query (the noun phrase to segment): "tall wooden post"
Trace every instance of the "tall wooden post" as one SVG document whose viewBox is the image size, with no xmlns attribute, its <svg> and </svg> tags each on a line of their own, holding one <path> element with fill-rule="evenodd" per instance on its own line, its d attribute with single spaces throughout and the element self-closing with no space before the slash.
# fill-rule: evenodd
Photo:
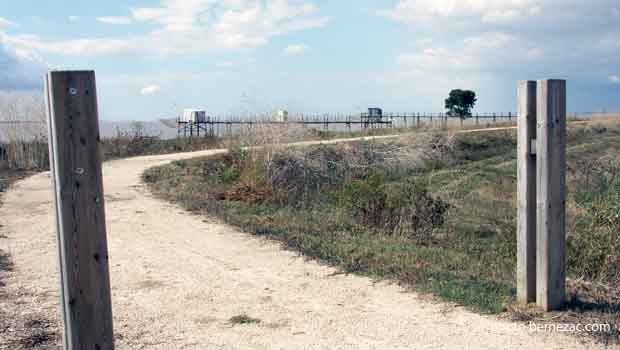
<svg viewBox="0 0 620 350">
<path fill-rule="evenodd" d="M 524 304 L 536 301 L 536 157 L 535 153 L 536 123 L 536 81 L 519 81 L 518 86 L 518 138 L 517 159 L 518 165 L 517 182 L 518 192 L 517 245 L 517 302 Z"/>
<path fill-rule="evenodd" d="M 565 302 L 565 253 L 566 249 L 565 236 L 566 164 L 566 82 L 562 80 L 540 80 L 537 84 L 537 181 L 537 200 L 538 204 L 537 223 L 537 304 L 545 310 L 556 310 L 562 308 Z"/>
<path fill-rule="evenodd" d="M 97 98 L 94 71 L 52 71 L 46 77 L 46 89 L 48 116 L 50 159 L 56 211 L 60 269 L 62 313 L 64 324 L 64 346 L 65 350 L 90 349 L 113 350 L 114 344 L 108 259 L 101 163 L 99 151 L 99 132 Z"/>
</svg>

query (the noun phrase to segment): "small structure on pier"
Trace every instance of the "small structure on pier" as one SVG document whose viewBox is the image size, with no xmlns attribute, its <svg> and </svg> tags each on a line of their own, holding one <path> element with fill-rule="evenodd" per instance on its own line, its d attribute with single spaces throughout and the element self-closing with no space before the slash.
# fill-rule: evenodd
<svg viewBox="0 0 620 350">
<path fill-rule="evenodd" d="M 199 109 L 185 109 L 182 114 L 178 119 L 178 136 L 181 136 L 182 133 L 184 137 L 185 136 L 198 136 L 202 135 L 207 136 L 212 135 L 214 131 L 211 123 L 211 118 L 207 115 L 205 110 Z"/>
<path fill-rule="evenodd" d="M 287 110 L 278 110 L 275 116 L 274 120 L 277 122 L 283 123 L 287 123 L 288 122 L 289 114 Z"/>
<path fill-rule="evenodd" d="M 206 122 L 207 116 L 206 117 L 206 112 L 205 110 L 193 109 L 185 109 L 181 118 L 181 121 L 185 122 L 202 123 Z"/>
<path fill-rule="evenodd" d="M 368 112 L 366 113 L 362 113 L 361 116 L 361 120 L 365 128 L 369 128 L 367 127 L 373 128 L 377 125 L 381 125 L 384 121 L 383 120 L 383 110 L 380 108 L 368 108 Z"/>
<path fill-rule="evenodd" d="M 368 113 L 367 113 L 369 118 L 374 118 L 380 120 L 382 119 L 383 115 L 383 110 L 380 108 L 368 108 Z"/>
</svg>

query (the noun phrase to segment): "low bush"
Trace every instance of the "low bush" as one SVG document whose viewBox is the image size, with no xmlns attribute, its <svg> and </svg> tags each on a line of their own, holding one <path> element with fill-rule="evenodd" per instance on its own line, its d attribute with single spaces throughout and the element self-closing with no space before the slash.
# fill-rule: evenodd
<svg viewBox="0 0 620 350">
<path fill-rule="evenodd" d="M 444 134 L 432 134 L 427 137 L 420 147 L 421 157 L 424 162 L 425 162 L 428 169 L 432 169 L 441 168 L 447 166 L 453 162 L 455 156 L 456 140 L 455 136 Z"/>
<path fill-rule="evenodd" d="M 461 163 L 481 160 L 496 156 L 499 154 L 512 154 L 515 150 L 517 146 L 516 142 L 515 133 L 510 131 L 503 131 L 494 133 L 483 133 L 458 137 L 455 141 L 454 152 L 454 157 Z"/>
<path fill-rule="evenodd" d="M 421 181 L 409 178 L 402 183 L 387 185 L 384 177 L 380 174 L 373 174 L 364 179 L 356 180 L 345 185 L 340 198 L 341 205 L 349 210 L 352 216 L 361 217 L 361 223 L 368 228 L 376 229 L 383 233 L 401 235 L 420 243 L 428 243 L 436 229 L 441 228 L 445 222 L 445 217 L 450 205 L 440 198 L 431 196 L 426 185 Z"/>
<path fill-rule="evenodd" d="M 395 233 L 404 235 L 420 243 L 427 243 L 431 240 L 433 233 L 444 225 L 447 213 L 451 205 L 439 197 L 433 197 L 429 192 L 428 188 L 424 182 L 412 179 L 408 179 L 405 183 L 393 189 L 388 197 L 388 227 Z"/>
<path fill-rule="evenodd" d="M 345 184 L 341 197 L 341 205 L 349 210 L 353 216 L 360 216 L 362 224 L 370 228 L 384 228 L 388 221 L 390 212 L 387 207 L 388 198 L 384 177 L 379 174 L 373 174 L 364 179 L 356 180 L 349 183 Z"/>
<path fill-rule="evenodd" d="M 571 271 L 575 274 L 589 280 L 598 280 L 615 285 L 620 284 L 620 165 L 610 164 L 593 171 L 591 176 L 583 179 L 575 192 L 575 202 L 584 215 L 580 220 L 588 222 L 582 228 L 568 237 L 568 265 Z"/>
<path fill-rule="evenodd" d="M 294 152 L 277 154 L 273 158 L 268 167 L 266 177 L 268 183 L 274 188 L 280 189 L 288 194 L 288 203 L 292 205 L 296 205 L 302 202 L 305 195 L 310 192 L 310 189 L 316 189 L 322 184 L 323 178 L 319 170 L 310 165 L 304 158 L 298 157 Z"/>
</svg>

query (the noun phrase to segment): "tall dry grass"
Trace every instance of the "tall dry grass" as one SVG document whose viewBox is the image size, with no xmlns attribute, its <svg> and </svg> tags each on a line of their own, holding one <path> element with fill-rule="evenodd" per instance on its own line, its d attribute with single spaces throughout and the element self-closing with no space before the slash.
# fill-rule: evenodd
<svg viewBox="0 0 620 350">
<path fill-rule="evenodd" d="M 49 158 L 45 102 L 42 95 L 34 93 L 6 92 L 0 92 L 0 170 L 6 173 L 18 171 L 31 171 L 45 170 L 49 168 Z M 217 140 L 212 137 L 205 137 L 189 139 L 174 139 L 166 140 L 156 136 L 148 135 L 143 123 L 135 122 L 130 130 L 123 132 L 119 130 L 114 137 L 102 139 L 100 145 L 102 158 L 106 160 L 138 156 L 200 150 L 217 146 Z"/>
<path fill-rule="evenodd" d="M 40 170 L 48 167 L 48 156 L 45 103 L 41 94 L 20 92 L 0 92 L 0 169 L 25 170 Z"/>
<path fill-rule="evenodd" d="M 245 126 L 240 129 L 235 136 L 225 139 L 224 146 L 233 151 L 244 148 L 249 162 L 258 166 L 257 162 L 264 162 L 267 167 L 273 160 L 274 155 L 286 148 L 288 143 L 306 140 L 316 139 L 317 135 L 315 130 L 304 128 L 298 124 L 282 125 L 257 124 L 250 126 Z"/>
</svg>

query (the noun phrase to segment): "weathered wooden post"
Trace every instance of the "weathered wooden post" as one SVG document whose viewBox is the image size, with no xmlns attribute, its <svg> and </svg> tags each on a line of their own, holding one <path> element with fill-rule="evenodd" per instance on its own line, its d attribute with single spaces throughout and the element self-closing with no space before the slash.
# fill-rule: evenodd
<svg viewBox="0 0 620 350">
<path fill-rule="evenodd" d="M 518 210 L 517 225 L 517 302 L 525 304 L 536 301 L 536 157 L 535 153 L 536 149 L 536 93 L 536 81 L 519 81 L 518 86 L 518 144 L 517 155 L 518 171 L 517 175 L 518 201 L 517 206 Z"/>
<path fill-rule="evenodd" d="M 537 219 L 537 304 L 545 310 L 556 310 L 562 308 L 565 302 L 565 253 L 566 249 L 565 236 L 566 164 L 566 80 L 539 80 L 537 84 L 537 148 L 536 152 L 537 164 L 537 200 L 538 204 Z"/>
<path fill-rule="evenodd" d="M 46 89 L 48 117 L 50 161 L 55 198 L 60 269 L 62 314 L 64 323 L 64 348 L 68 350 L 87 349 L 113 350 L 114 344 L 108 259 L 101 163 L 99 151 L 99 139 L 98 113 L 95 75 L 93 71 L 51 71 L 46 77 Z"/>
</svg>

